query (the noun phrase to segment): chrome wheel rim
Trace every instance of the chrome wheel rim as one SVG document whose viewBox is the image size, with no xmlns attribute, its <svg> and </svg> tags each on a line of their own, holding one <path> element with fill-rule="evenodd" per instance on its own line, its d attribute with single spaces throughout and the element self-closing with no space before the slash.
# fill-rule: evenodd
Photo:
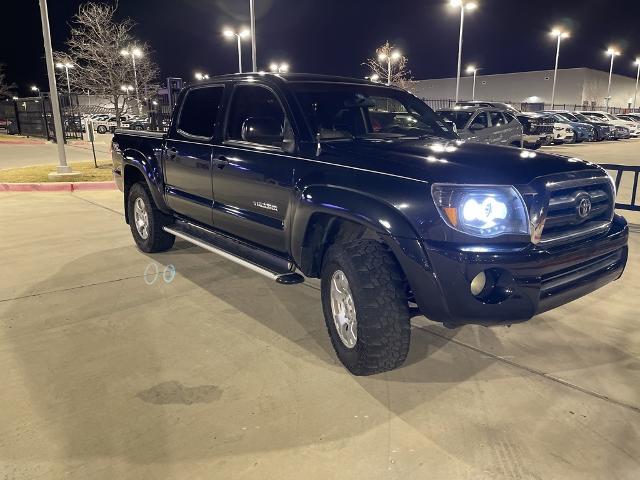
<svg viewBox="0 0 640 480">
<path fill-rule="evenodd" d="M 142 198 L 138 197 L 135 201 L 134 206 L 134 216 L 135 226 L 138 233 L 142 239 L 146 240 L 149 235 L 149 220 L 148 215 L 145 204 Z"/>
<path fill-rule="evenodd" d="M 356 311 L 352 293 L 346 275 L 340 270 L 336 270 L 331 277 L 330 288 L 331 309 L 334 323 L 340 339 L 346 348 L 351 348 L 355 347 L 357 340 L 357 322 Z"/>
</svg>

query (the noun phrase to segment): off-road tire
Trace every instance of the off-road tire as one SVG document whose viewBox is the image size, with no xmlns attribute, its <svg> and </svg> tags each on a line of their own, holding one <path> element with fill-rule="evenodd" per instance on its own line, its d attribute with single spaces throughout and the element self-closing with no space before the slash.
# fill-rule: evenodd
<svg viewBox="0 0 640 480">
<path fill-rule="evenodd" d="M 133 237 L 139 249 L 144 252 L 151 253 L 166 251 L 172 247 L 175 241 L 175 236 L 164 231 L 163 227 L 171 223 L 171 218 L 158 209 L 153 200 L 147 184 L 139 182 L 132 185 L 127 198 L 128 208 L 129 223 Z M 148 235 L 146 239 L 141 236 L 136 227 L 134 215 L 134 209 L 135 203 L 138 198 L 142 199 L 146 209 L 148 220 Z"/>
<path fill-rule="evenodd" d="M 321 294 L 324 317 L 333 347 L 339 359 L 350 372 L 359 376 L 375 374 L 395 369 L 403 364 L 409 351 L 410 339 L 410 312 L 408 306 L 406 280 L 394 256 L 384 245 L 374 240 L 361 239 L 350 242 L 334 244 L 327 251 L 324 257 L 321 274 Z M 336 270 L 341 270 L 347 278 L 355 306 L 357 322 L 357 340 L 354 348 L 348 348 L 339 337 L 333 318 L 331 306 L 331 277 Z"/>
</svg>

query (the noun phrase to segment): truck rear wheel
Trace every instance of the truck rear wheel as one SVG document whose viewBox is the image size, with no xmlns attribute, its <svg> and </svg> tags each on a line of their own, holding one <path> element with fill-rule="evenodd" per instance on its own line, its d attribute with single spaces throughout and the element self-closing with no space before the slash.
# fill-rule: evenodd
<svg viewBox="0 0 640 480">
<path fill-rule="evenodd" d="M 127 199 L 128 205 L 128 209 L 129 223 L 133 237 L 139 249 L 147 253 L 151 253 L 169 250 L 173 245 L 176 237 L 162 230 L 164 226 L 170 223 L 169 217 L 157 208 L 153 200 L 146 184 L 139 182 L 132 185 Z"/>
<path fill-rule="evenodd" d="M 345 367 L 355 375 L 370 375 L 394 369 L 403 364 L 409 351 L 410 337 L 410 316 L 405 279 L 393 255 L 380 243 L 374 240 L 358 240 L 331 246 L 326 253 L 321 272 L 321 293 L 324 317 L 334 350 Z"/>
</svg>

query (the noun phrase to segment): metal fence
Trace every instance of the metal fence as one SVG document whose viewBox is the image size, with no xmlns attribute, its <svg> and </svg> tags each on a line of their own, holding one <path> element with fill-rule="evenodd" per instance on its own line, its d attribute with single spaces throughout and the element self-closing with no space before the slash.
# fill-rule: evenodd
<svg viewBox="0 0 640 480">
<path fill-rule="evenodd" d="M 555 110 L 579 111 L 583 110 L 588 111 L 605 111 L 614 114 L 622 114 L 640 112 L 640 109 L 613 107 L 598 106 L 596 103 L 572 104 L 553 104 L 555 105 L 541 103 L 516 102 L 508 100 L 485 100 L 483 101 L 493 102 L 497 102 L 509 104 L 524 112 L 531 112 L 556 109 Z M 430 106 L 434 110 L 453 108 L 457 102 L 453 99 L 432 99 L 422 98 L 422 100 Z M 470 100 L 459 100 L 462 102 Z"/>
<path fill-rule="evenodd" d="M 55 132 L 50 95 L 42 92 L 39 96 L 14 99 L 0 103 L 0 128 L 4 127 L 6 133 L 44 138 L 48 140 L 55 140 Z M 78 110 L 78 100 L 77 95 L 60 94 L 59 98 L 61 109 L 63 128 L 65 139 L 83 139 L 81 115 Z"/>
<path fill-rule="evenodd" d="M 640 211 L 640 205 L 636 204 L 636 200 L 638 187 L 638 181 L 640 174 L 640 166 L 619 165 L 613 164 L 601 164 L 600 166 L 606 170 L 615 172 L 615 179 L 616 191 L 619 193 L 622 179 L 625 172 L 633 173 L 633 181 L 631 185 L 631 195 L 629 203 L 625 203 L 619 202 L 619 195 L 617 197 L 615 207 L 618 209 L 634 211 Z"/>
</svg>

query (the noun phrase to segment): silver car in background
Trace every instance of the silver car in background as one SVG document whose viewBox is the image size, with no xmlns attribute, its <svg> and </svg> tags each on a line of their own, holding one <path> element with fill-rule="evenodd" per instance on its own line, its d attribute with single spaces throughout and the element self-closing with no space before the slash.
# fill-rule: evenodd
<svg viewBox="0 0 640 480">
<path fill-rule="evenodd" d="M 523 127 L 513 113 L 496 108 L 473 106 L 457 106 L 452 109 L 442 109 L 437 112 L 442 119 L 455 125 L 457 132 L 461 139 L 477 143 L 483 143 L 495 145 L 522 147 L 523 143 Z"/>
</svg>

